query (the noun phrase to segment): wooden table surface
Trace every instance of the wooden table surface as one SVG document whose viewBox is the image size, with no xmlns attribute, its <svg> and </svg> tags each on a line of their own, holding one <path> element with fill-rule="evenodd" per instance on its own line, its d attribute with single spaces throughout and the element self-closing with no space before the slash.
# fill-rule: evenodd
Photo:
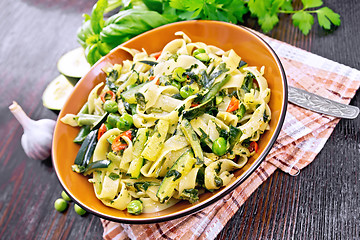
<svg viewBox="0 0 360 240">
<path fill-rule="evenodd" d="M 59 197 L 62 190 L 49 158 L 43 162 L 29 159 L 21 148 L 20 141 L 23 130 L 7 108 L 15 99 L 33 119 L 50 118 L 55 120 L 58 115 L 42 106 L 41 96 L 47 84 L 59 74 L 55 65 L 60 56 L 79 45 L 76 41 L 76 31 L 82 21 L 81 13 L 89 13 L 94 1 L 84 0 L 1 0 L 0 5 L 0 42 L 0 80 L 1 84 L 0 105 L 0 227 L 0 239 L 101 239 L 103 230 L 99 218 L 93 215 L 79 216 L 70 208 L 64 215 L 53 209 L 53 202 Z M 341 120 L 323 149 L 312 164 L 307 167 L 295 178 L 278 170 L 250 197 L 218 236 L 221 239 L 360 239 L 360 117 L 354 120 Z M 322 56 L 355 68 L 360 69 L 360 33 L 359 20 L 360 5 L 358 0 L 324 0 L 326 5 L 342 15 L 342 24 L 336 31 L 330 34 L 315 26 L 308 36 L 304 36 L 292 26 L 290 17 L 282 16 L 279 25 L 268 35 Z M 360 96 L 359 91 L 350 104 L 360 106 Z M 254 20 L 248 20 L 246 25 L 255 29 L 260 29 Z"/>
</svg>

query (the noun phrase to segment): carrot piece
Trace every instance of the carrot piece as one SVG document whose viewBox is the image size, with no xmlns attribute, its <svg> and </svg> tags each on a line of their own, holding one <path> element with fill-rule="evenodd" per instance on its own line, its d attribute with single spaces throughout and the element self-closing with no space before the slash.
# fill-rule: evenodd
<svg viewBox="0 0 360 240">
<path fill-rule="evenodd" d="M 252 141 L 249 146 L 249 148 L 248 148 L 250 152 L 254 152 L 255 150 L 255 154 L 258 150 L 258 143 L 254 141 Z"/>
<path fill-rule="evenodd" d="M 238 109 L 239 107 L 239 100 L 234 96 L 233 96 L 226 110 L 226 112 L 232 112 Z"/>
</svg>

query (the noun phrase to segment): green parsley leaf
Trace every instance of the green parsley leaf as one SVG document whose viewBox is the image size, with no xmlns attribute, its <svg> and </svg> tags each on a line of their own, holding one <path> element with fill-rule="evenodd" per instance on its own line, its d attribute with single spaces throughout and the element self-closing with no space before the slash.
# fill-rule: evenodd
<svg viewBox="0 0 360 240">
<path fill-rule="evenodd" d="M 285 0 L 274 0 L 270 1 L 266 0 L 249 0 L 248 4 L 250 11 L 252 14 L 257 16 L 258 18 L 258 22 L 260 25 L 262 30 L 266 33 L 273 29 L 273 27 L 277 24 L 279 20 L 278 15 L 279 10 L 281 7 L 285 2 Z"/>
<path fill-rule="evenodd" d="M 176 9 L 189 11 L 191 12 L 200 10 L 201 11 L 205 2 L 206 1 L 200 0 L 171 0 L 170 2 L 170 6 Z"/>
<path fill-rule="evenodd" d="M 323 5 L 323 4 L 322 0 L 302 0 L 303 6 L 304 4 L 304 9 L 318 7 L 322 5 Z"/>
<path fill-rule="evenodd" d="M 270 15 L 273 15 L 278 13 L 280 7 L 284 4 L 285 0 L 273 0 L 271 4 L 270 6 L 269 4 Z"/>
<path fill-rule="evenodd" d="M 334 12 L 330 9 L 328 7 L 324 7 L 322 8 L 321 8 L 316 11 L 318 19 L 319 25 L 325 29 L 329 30 L 331 27 L 331 23 L 337 26 L 339 26 L 341 22 L 340 17 L 340 15 Z"/>
<path fill-rule="evenodd" d="M 205 4 L 201 10 L 203 10 L 204 18 L 210 20 L 217 20 L 218 18 L 218 16 L 216 6 L 207 4 Z M 195 11 L 194 15 L 200 15 L 200 11 L 199 10 L 196 12 Z M 224 21 L 223 19 L 222 21 Z M 198 14 L 197 13 L 198 12 Z"/>
<path fill-rule="evenodd" d="M 224 10 L 228 10 L 228 17 L 230 22 L 236 23 L 237 21 L 242 22 L 244 21 L 243 18 L 244 15 L 249 11 L 247 7 L 243 1 L 230 1 L 230 3 L 229 5 L 225 5 L 223 6 Z"/>
<path fill-rule="evenodd" d="M 278 18 L 277 14 L 269 15 L 271 14 L 266 14 L 264 17 L 260 18 L 259 19 L 259 24 L 261 25 L 261 29 L 266 33 L 273 29 L 274 26 L 279 22 L 279 18 Z"/>
<path fill-rule="evenodd" d="M 301 30 L 304 35 L 307 35 L 312 27 L 314 20 L 313 16 L 309 13 L 302 11 L 298 11 L 300 12 L 296 12 L 292 17 L 293 22 L 294 26 L 299 27 L 300 31 Z"/>
<path fill-rule="evenodd" d="M 263 15 L 267 13 L 266 12 L 265 1 L 261 0 L 249 0 L 248 5 L 250 12 L 254 15 L 260 18 L 260 17 L 265 16 Z"/>
<path fill-rule="evenodd" d="M 281 5 L 280 9 L 286 11 L 293 11 L 292 1 L 290 0 L 285 0 L 283 4 Z"/>
</svg>

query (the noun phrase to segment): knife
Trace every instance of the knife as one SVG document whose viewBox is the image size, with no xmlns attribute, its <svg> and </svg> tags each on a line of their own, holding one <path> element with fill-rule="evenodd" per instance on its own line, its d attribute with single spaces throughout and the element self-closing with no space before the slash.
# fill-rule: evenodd
<svg viewBox="0 0 360 240">
<path fill-rule="evenodd" d="M 340 103 L 300 89 L 294 87 L 288 86 L 288 101 L 294 104 L 309 110 L 320 113 L 341 118 L 354 119 L 358 116 L 359 112 L 359 108 L 355 106 L 348 105 Z"/>
</svg>

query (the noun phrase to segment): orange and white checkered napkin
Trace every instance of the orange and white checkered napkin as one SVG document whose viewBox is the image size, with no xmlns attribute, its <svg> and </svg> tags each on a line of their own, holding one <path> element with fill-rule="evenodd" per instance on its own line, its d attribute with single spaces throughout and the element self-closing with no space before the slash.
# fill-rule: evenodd
<svg viewBox="0 0 360 240">
<path fill-rule="evenodd" d="M 251 176 L 230 194 L 212 205 L 195 214 L 170 221 L 157 224 L 136 225 L 124 224 L 101 220 L 104 227 L 103 238 L 108 239 L 205 239 L 214 239 L 239 208 L 254 191 L 263 182 L 278 168 L 293 175 L 313 161 L 315 157 L 323 147 L 339 120 L 338 118 L 326 116 L 289 104 L 285 121 L 281 133 L 267 158 Z M 347 104 L 355 94 L 360 84 L 360 71 L 351 68 L 297 48 L 266 36 L 262 36 L 272 47 L 280 58 L 286 73 L 289 85 L 304 89 L 330 99 Z"/>
</svg>

